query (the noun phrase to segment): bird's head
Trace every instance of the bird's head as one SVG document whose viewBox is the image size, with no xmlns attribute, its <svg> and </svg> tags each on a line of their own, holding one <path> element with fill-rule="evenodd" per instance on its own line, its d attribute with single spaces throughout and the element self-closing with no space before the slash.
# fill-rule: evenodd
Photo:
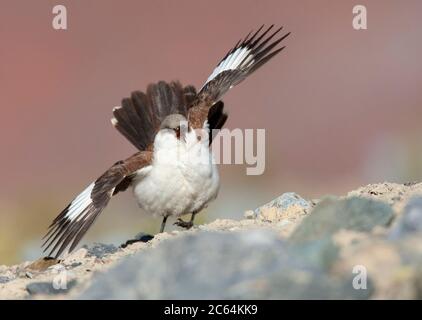
<svg viewBox="0 0 422 320">
<path fill-rule="evenodd" d="M 189 129 L 187 118 L 180 114 L 172 114 L 168 116 L 162 121 L 162 122 L 160 126 L 160 132 L 164 134 L 171 134 L 175 136 L 178 140 L 186 142 L 186 134 L 188 133 Z"/>
</svg>

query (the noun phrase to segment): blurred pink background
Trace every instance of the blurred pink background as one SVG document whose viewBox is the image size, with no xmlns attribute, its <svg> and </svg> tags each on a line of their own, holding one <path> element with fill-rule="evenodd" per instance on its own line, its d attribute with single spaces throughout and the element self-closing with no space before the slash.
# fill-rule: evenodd
<svg viewBox="0 0 422 320">
<path fill-rule="evenodd" d="M 179 79 L 183 83 L 201 86 L 218 61 L 241 37 L 264 23 L 282 25 L 293 34 L 286 40 L 287 49 L 246 81 L 228 93 L 224 99 L 230 113 L 227 128 L 266 128 L 266 172 L 261 176 L 245 176 L 246 165 L 220 166 L 222 187 L 219 196 L 197 222 L 209 221 L 219 217 L 240 218 L 245 210 L 254 208 L 284 192 L 295 191 L 307 198 L 320 197 L 327 193 L 340 195 L 363 184 L 385 181 L 404 182 L 422 179 L 422 152 L 421 137 L 422 101 L 421 86 L 422 80 L 421 1 L 363 0 L 239 1 L 137 1 L 133 0 L 47 1 L 0 0 L 0 88 L 1 110 L 0 143 L 1 150 L 0 185 L 0 264 L 35 258 L 40 254 L 40 240 L 50 222 L 73 197 L 114 162 L 136 151 L 110 124 L 111 110 L 135 89 L 143 90 L 150 82 Z M 112 202 L 82 243 L 97 241 L 119 244 L 140 231 L 157 232 L 160 221 L 141 216 L 129 191 Z M 52 28 L 52 7 L 58 4 L 66 5 L 68 14 L 68 31 L 57 31 Z M 352 7 L 358 4 L 366 5 L 368 12 L 368 30 L 357 31 L 352 28 Z"/>
</svg>

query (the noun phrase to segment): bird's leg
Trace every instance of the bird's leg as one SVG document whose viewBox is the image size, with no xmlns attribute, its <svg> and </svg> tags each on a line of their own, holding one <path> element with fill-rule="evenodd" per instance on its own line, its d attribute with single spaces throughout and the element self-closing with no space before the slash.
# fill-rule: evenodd
<svg viewBox="0 0 422 320">
<path fill-rule="evenodd" d="M 168 216 L 164 216 L 164 218 L 163 218 L 160 230 L 160 233 L 163 233 L 164 231 L 165 226 Z"/>
<path fill-rule="evenodd" d="M 183 228 L 188 229 L 192 228 L 194 224 L 194 220 L 196 213 L 192 213 L 190 221 L 187 222 L 178 217 L 178 220 L 173 224 Z"/>
</svg>

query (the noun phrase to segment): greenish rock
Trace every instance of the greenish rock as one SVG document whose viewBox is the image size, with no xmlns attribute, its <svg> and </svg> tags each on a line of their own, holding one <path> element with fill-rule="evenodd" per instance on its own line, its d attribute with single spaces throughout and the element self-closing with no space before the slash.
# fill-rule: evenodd
<svg viewBox="0 0 422 320">
<path fill-rule="evenodd" d="M 315 241 L 298 243 L 290 243 L 288 248 L 290 255 L 300 257 L 301 261 L 306 261 L 306 264 L 318 269 L 323 270 L 329 270 L 338 257 L 339 250 L 337 246 L 333 242 L 331 237 L 326 237 Z"/>
<path fill-rule="evenodd" d="M 253 230 L 246 232 L 231 233 L 213 232 L 202 232 L 164 242 L 153 250 L 142 251 L 102 274 L 94 277 L 92 284 L 76 299 L 368 299 L 373 291 L 370 285 L 367 290 L 354 290 L 349 273 L 341 277 L 334 277 L 329 274 L 327 268 L 337 256 L 335 247 L 328 238 L 313 244 L 294 245 L 280 239 L 277 234 L 266 230 Z"/>
<path fill-rule="evenodd" d="M 389 238 L 393 240 L 397 240 L 411 235 L 418 234 L 422 234 L 422 197 L 414 197 L 410 199 L 405 208 L 403 213 L 393 227 L 389 234 Z"/>
<path fill-rule="evenodd" d="M 376 226 L 387 226 L 393 220 L 394 213 L 391 207 L 385 203 L 380 201 L 356 197 L 340 200 L 328 199 L 324 200 L 316 206 L 309 216 L 306 217 L 293 233 L 290 238 L 291 242 L 311 241 L 321 239 L 331 235 L 342 229 L 354 230 L 362 232 L 370 232 Z"/>
</svg>

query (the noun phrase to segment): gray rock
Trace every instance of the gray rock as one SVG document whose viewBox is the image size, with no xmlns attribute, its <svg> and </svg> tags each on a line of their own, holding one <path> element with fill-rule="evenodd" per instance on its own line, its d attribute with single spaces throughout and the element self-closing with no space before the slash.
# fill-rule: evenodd
<svg viewBox="0 0 422 320">
<path fill-rule="evenodd" d="M 128 247 L 127 246 L 137 242 L 143 242 L 145 243 L 153 239 L 154 237 L 153 235 L 147 234 L 143 232 L 139 232 L 139 233 L 135 235 L 134 239 L 127 240 L 127 241 L 119 247 L 124 248 Z"/>
<path fill-rule="evenodd" d="M 88 250 L 88 255 L 90 256 L 94 256 L 98 258 L 102 258 L 106 256 L 107 255 L 112 254 L 118 251 L 117 247 L 111 244 L 107 244 L 95 243 L 92 247 L 84 246 L 82 247 Z"/>
<path fill-rule="evenodd" d="M 337 259 L 338 257 L 339 250 L 330 237 L 325 237 L 325 238 L 309 242 L 303 242 L 299 244 L 295 243 L 289 243 L 289 251 L 292 255 L 300 257 L 307 264 L 324 271 L 328 270 Z"/>
<path fill-rule="evenodd" d="M 40 294 L 47 295 L 51 295 L 62 294 L 66 293 L 76 285 L 76 280 L 72 280 L 66 284 L 66 288 L 65 289 L 59 288 L 58 289 L 54 288 L 54 287 L 52 282 L 35 282 L 29 283 L 26 287 L 26 289 L 30 295 Z"/>
<path fill-rule="evenodd" d="M 385 203 L 380 201 L 356 197 L 340 200 L 328 199 L 321 201 L 296 229 L 290 237 L 290 241 L 311 241 L 324 238 L 333 234 L 341 229 L 347 229 L 365 232 L 371 231 L 376 225 L 386 226 L 392 221 L 394 214 L 392 208 Z"/>
<path fill-rule="evenodd" d="M 415 197 L 410 199 L 406 206 L 402 215 L 395 225 L 393 227 L 389 235 L 389 239 L 398 239 L 417 233 L 422 233 L 422 197 Z"/>
<path fill-rule="evenodd" d="M 154 236 L 143 232 L 139 232 L 139 233 L 135 235 L 134 240 L 136 240 L 142 242 L 147 242 L 153 239 L 154 237 Z"/>
<path fill-rule="evenodd" d="M 363 290 L 357 290 L 353 288 L 352 283 L 353 279 L 351 278 L 345 280 L 333 279 L 324 274 L 317 276 L 308 277 L 308 275 L 300 271 L 293 271 L 286 274 L 280 273 L 272 274 L 265 278 L 259 279 L 252 279 L 251 281 L 242 283 L 234 289 L 231 289 L 231 297 L 238 299 L 244 299 L 246 293 L 248 299 L 289 299 L 300 300 L 305 299 L 309 300 L 314 299 L 347 300 L 351 299 L 358 300 L 369 299 L 374 291 L 374 285 L 370 279 L 368 279 L 367 289 Z"/>
<path fill-rule="evenodd" d="M 262 210 L 262 209 L 274 207 L 282 211 L 288 209 L 290 206 L 297 205 L 304 208 L 305 209 L 309 209 L 311 208 L 311 204 L 307 201 L 297 194 L 293 192 L 288 192 L 290 193 L 285 193 L 273 200 L 266 204 L 265 204 L 258 208 L 254 210 L 256 216 L 260 214 Z"/>
<path fill-rule="evenodd" d="M 8 282 L 12 280 L 13 280 L 13 278 L 6 276 L 0 276 L 0 284 L 3 284 Z"/>
<path fill-rule="evenodd" d="M 327 240 L 322 241 L 312 246 L 291 245 L 279 239 L 275 233 L 263 229 L 236 233 L 202 232 L 163 242 L 156 248 L 142 251 L 127 259 L 112 269 L 96 276 L 88 289 L 76 298 L 85 299 L 265 299 L 330 298 L 366 299 L 371 295 L 371 290 L 360 291 L 354 290 L 350 279 L 332 279 L 325 270 L 336 255 L 334 245 Z M 308 255 L 313 249 L 316 255 L 329 256 L 329 259 L 319 259 Z"/>
<path fill-rule="evenodd" d="M 75 268 L 83 264 L 81 263 L 83 262 L 75 262 L 70 265 L 71 268 Z"/>
</svg>

